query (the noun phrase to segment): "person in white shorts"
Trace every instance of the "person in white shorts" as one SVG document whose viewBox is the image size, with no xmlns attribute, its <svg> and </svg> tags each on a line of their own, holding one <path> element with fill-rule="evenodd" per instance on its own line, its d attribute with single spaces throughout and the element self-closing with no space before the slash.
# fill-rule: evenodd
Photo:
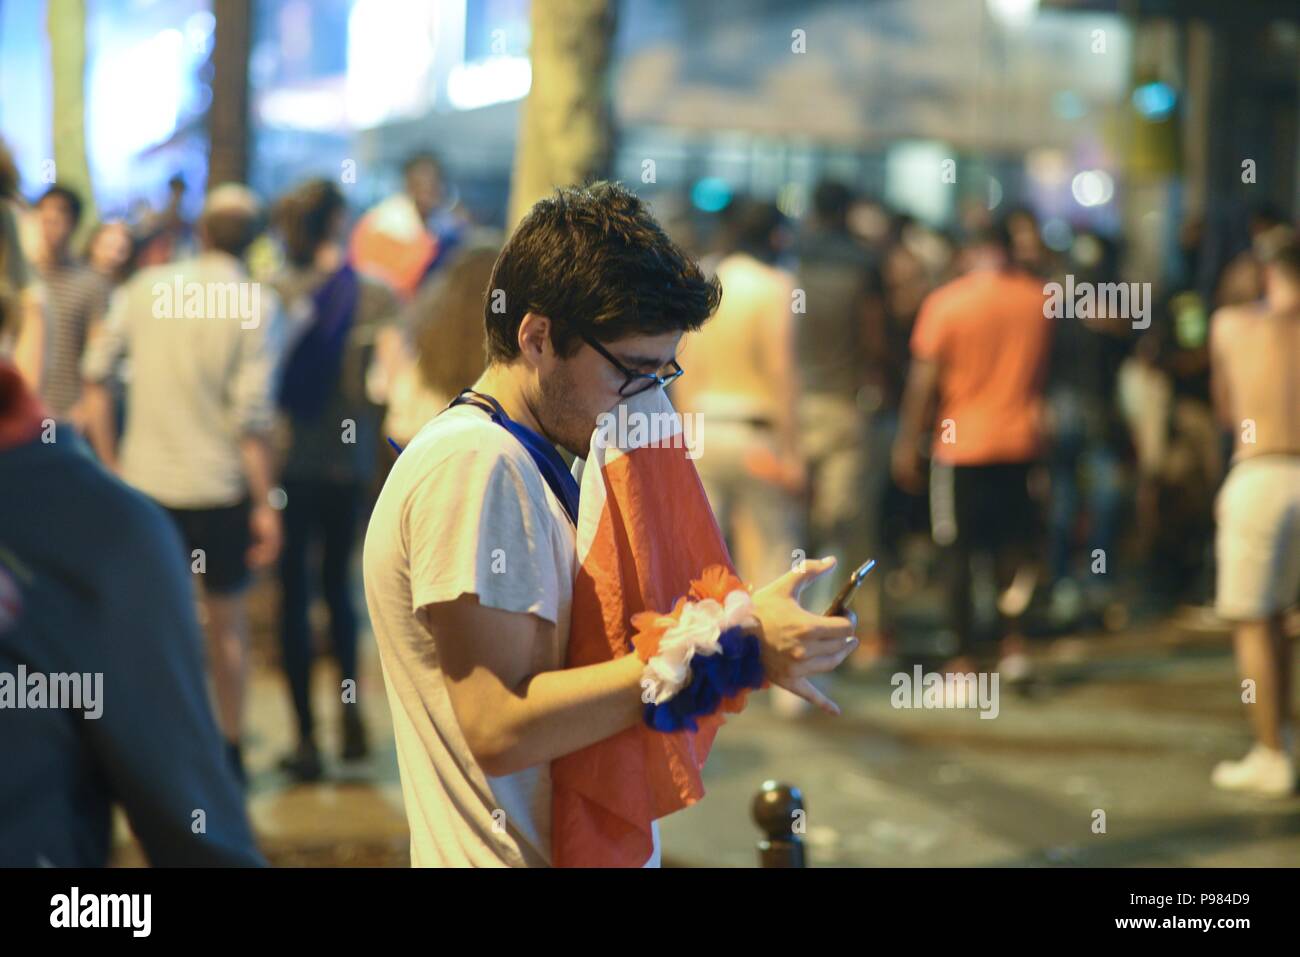
<svg viewBox="0 0 1300 957">
<path fill-rule="evenodd" d="M 1300 596 L 1300 241 L 1294 236 L 1274 251 L 1266 270 L 1266 296 L 1263 302 L 1220 309 L 1211 323 L 1211 363 L 1213 397 L 1220 422 L 1234 432 L 1234 461 L 1216 502 L 1217 613 L 1234 624 L 1234 640 L 1244 700 L 1256 743 L 1243 760 L 1222 762 L 1213 770 L 1212 783 L 1225 789 L 1277 796 L 1292 794 L 1296 781 L 1291 732 L 1291 646 L 1285 631 L 1285 614 Z"/>
</svg>

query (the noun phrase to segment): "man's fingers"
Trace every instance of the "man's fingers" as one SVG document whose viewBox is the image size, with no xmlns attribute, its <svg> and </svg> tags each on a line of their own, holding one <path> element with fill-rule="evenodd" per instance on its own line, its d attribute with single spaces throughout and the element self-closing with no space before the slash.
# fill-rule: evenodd
<svg viewBox="0 0 1300 957">
<path fill-rule="evenodd" d="M 814 640 L 809 640 L 802 643 L 791 653 L 800 662 L 837 654 L 846 648 L 856 647 L 857 638 L 830 637 Z"/>
<path fill-rule="evenodd" d="M 828 654 L 810 658 L 800 661 L 792 667 L 792 673 L 801 676 L 825 673 L 835 670 L 859 645 L 855 638 L 852 642 L 840 642 L 840 648 Z"/>
<path fill-rule="evenodd" d="M 841 712 L 838 706 L 818 689 L 806 678 L 800 678 L 787 689 L 833 716 L 839 716 Z"/>
<path fill-rule="evenodd" d="M 783 577 L 783 585 L 793 597 L 797 599 L 806 585 L 810 582 L 835 566 L 836 560 L 833 555 L 822 559 L 805 559 Z"/>
<path fill-rule="evenodd" d="M 831 639 L 843 640 L 853 635 L 855 631 L 855 622 L 846 616 L 835 616 L 829 617 L 810 614 L 803 628 L 803 642 L 820 641 Z"/>
</svg>

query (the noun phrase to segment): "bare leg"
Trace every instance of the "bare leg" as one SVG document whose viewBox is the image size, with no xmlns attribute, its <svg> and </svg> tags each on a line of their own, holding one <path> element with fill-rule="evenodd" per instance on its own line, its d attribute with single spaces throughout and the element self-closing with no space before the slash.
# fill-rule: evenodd
<svg viewBox="0 0 1300 957">
<path fill-rule="evenodd" d="M 1255 702 L 1247 707 L 1247 716 L 1258 743 L 1274 750 L 1281 750 L 1281 716 L 1285 709 L 1282 697 L 1282 679 L 1278 648 L 1274 638 L 1274 632 L 1280 640 L 1280 628 L 1275 627 L 1276 618 L 1237 623 L 1234 632 L 1234 644 L 1239 673 L 1243 681 L 1249 679 L 1255 682 Z"/>
<path fill-rule="evenodd" d="M 228 743 L 237 744 L 241 739 L 243 704 L 247 677 L 248 655 L 247 622 L 243 595 L 209 595 L 203 596 L 207 618 L 206 626 L 210 667 L 216 699 L 218 723 L 223 736 Z"/>
<path fill-rule="evenodd" d="M 1279 725 L 1284 731 L 1292 727 L 1293 691 L 1292 642 L 1285 631 L 1285 615 L 1277 614 L 1268 620 L 1269 636 L 1278 677 L 1278 688 L 1277 711 Z M 1291 743 L 1284 741 L 1284 746 Z"/>
</svg>

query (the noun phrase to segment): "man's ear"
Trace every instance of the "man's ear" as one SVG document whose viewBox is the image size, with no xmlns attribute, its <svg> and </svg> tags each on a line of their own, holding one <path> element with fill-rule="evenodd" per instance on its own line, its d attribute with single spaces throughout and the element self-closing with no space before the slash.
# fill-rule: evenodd
<svg viewBox="0 0 1300 957">
<path fill-rule="evenodd" d="M 551 332 L 551 322 L 548 317 L 530 311 L 526 313 L 521 321 L 518 333 L 517 343 L 522 357 L 533 367 L 539 367 L 546 357 L 554 356 L 550 338 Z"/>
</svg>

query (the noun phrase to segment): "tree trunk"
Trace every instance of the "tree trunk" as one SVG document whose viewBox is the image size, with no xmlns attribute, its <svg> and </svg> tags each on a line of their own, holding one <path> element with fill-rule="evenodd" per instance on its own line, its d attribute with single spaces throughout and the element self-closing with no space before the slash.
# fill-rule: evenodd
<svg viewBox="0 0 1300 957">
<path fill-rule="evenodd" d="M 248 71 L 251 36 L 252 0 L 215 0 L 213 7 L 215 18 L 212 95 L 208 118 L 210 142 L 209 187 L 228 182 L 246 183 L 248 142 Z"/>
<path fill-rule="evenodd" d="M 86 61 L 85 0 L 62 0 L 57 3 L 50 3 L 47 14 L 52 83 L 52 124 L 54 159 L 53 167 L 42 172 L 45 186 L 57 182 L 77 192 L 83 199 L 84 211 L 81 223 L 82 235 L 96 222 L 95 203 L 86 149 L 85 120 L 85 67 Z"/>
<path fill-rule="evenodd" d="M 612 130 L 607 72 L 615 23 L 614 0 L 533 0 L 531 11 L 531 89 L 521 111 L 520 131 L 514 163 L 507 227 L 513 228 L 535 202 L 560 185 L 579 184 L 608 174 L 612 155 Z"/>
</svg>

